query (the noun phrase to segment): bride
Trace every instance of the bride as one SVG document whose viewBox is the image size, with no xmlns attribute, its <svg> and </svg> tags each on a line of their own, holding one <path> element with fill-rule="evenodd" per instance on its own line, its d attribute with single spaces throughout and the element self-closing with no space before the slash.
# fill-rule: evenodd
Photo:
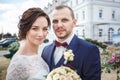
<svg viewBox="0 0 120 80">
<path fill-rule="evenodd" d="M 24 44 L 21 45 L 19 49 L 13 57 L 7 70 L 6 80 L 45 80 L 45 75 L 47 75 L 49 71 L 48 65 L 45 62 L 42 58 L 43 57 L 38 56 L 38 48 L 41 43 L 42 45 L 42 43 L 46 37 L 48 33 L 48 30 L 51 24 L 50 25 L 50 20 L 48 16 L 44 11 L 39 8 L 30 8 L 24 12 L 20 20 L 18 25 L 19 31 L 19 32 L 18 36 L 20 40 L 25 40 Z"/>
</svg>

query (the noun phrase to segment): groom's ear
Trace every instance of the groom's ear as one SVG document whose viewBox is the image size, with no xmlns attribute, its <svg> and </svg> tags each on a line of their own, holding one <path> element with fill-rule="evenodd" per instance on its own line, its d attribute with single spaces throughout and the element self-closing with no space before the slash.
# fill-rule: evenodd
<svg viewBox="0 0 120 80">
<path fill-rule="evenodd" d="M 75 27 L 77 23 L 77 19 L 73 19 L 73 26 Z"/>
</svg>

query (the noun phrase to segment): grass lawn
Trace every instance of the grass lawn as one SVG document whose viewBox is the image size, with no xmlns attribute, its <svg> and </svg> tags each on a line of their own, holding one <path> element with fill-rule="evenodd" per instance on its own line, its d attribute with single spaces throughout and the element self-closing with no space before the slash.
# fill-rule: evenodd
<svg viewBox="0 0 120 80">
<path fill-rule="evenodd" d="M 0 57 L 0 80 L 5 80 L 6 72 L 7 68 L 9 64 L 10 60 L 5 58 L 6 57 Z"/>
<path fill-rule="evenodd" d="M 4 50 L 8 50 L 8 48 L 0 48 L 0 51 Z"/>
</svg>

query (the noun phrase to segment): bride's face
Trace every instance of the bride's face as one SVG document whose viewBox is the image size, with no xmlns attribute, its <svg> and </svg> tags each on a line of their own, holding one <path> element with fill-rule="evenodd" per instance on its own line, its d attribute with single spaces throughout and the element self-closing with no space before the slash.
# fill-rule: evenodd
<svg viewBox="0 0 120 80">
<path fill-rule="evenodd" d="M 43 42 L 46 37 L 48 33 L 48 23 L 46 18 L 41 16 L 42 17 L 38 17 L 33 24 L 30 29 L 27 33 L 26 36 L 26 40 L 31 43 L 35 45 L 39 45 Z"/>
</svg>

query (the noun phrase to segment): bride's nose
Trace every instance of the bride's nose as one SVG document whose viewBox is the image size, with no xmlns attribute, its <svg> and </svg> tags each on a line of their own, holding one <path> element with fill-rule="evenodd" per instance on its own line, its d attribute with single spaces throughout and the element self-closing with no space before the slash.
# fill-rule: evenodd
<svg viewBox="0 0 120 80">
<path fill-rule="evenodd" d="M 38 32 L 38 36 L 43 36 L 44 35 L 44 31 L 40 29 Z"/>
</svg>

